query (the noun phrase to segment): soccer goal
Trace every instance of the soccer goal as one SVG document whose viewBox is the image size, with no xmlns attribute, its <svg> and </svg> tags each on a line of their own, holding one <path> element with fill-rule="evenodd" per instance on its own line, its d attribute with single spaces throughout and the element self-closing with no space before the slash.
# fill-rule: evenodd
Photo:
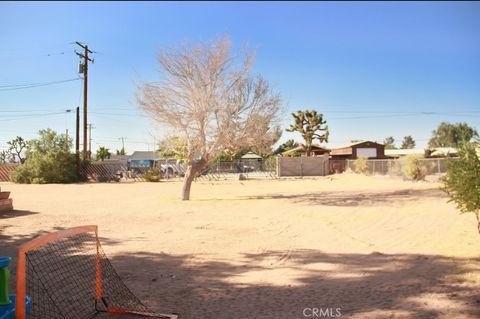
<svg viewBox="0 0 480 319">
<path fill-rule="evenodd" d="M 16 319 L 32 318 L 50 319 L 125 318 L 145 318 L 178 319 L 178 314 L 162 314 L 154 313 L 147 307 L 129 290 L 115 270 L 103 251 L 99 242 L 97 226 L 91 225 L 72 228 L 44 235 L 22 245 L 19 249 L 17 265 L 16 308 Z M 26 295 L 31 298 L 31 309 L 26 310 L 25 299 Z"/>
</svg>

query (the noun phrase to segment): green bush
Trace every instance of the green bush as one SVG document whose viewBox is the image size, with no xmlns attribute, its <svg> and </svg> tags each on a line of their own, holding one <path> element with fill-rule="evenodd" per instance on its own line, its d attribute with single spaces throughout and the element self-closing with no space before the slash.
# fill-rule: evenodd
<svg viewBox="0 0 480 319">
<path fill-rule="evenodd" d="M 359 157 L 355 160 L 354 165 L 354 169 L 355 173 L 360 174 L 366 174 L 368 171 L 367 157 Z"/>
<path fill-rule="evenodd" d="M 148 182 L 159 182 L 162 176 L 160 170 L 156 169 L 149 169 L 141 176 Z"/>
<path fill-rule="evenodd" d="M 281 154 L 285 157 L 300 157 L 300 153 L 297 152 L 293 150 L 288 150 L 290 151 L 286 151 Z"/>
<path fill-rule="evenodd" d="M 26 158 L 25 162 L 16 168 L 11 177 L 12 181 L 18 183 L 34 183 L 38 184 L 53 183 L 71 183 L 79 180 L 75 155 L 70 153 L 71 140 L 67 139 L 65 135 L 59 135 L 51 129 L 39 131 L 40 138 L 31 140 L 27 142 Z"/>
<path fill-rule="evenodd" d="M 447 174 L 442 178 L 443 186 L 443 190 L 451 197 L 450 201 L 455 202 L 462 213 L 468 212 L 472 212 L 476 214 L 478 231 L 480 234 L 480 223 L 479 219 L 480 205 L 480 159 L 479 150 L 475 150 L 475 145 L 471 143 L 466 143 L 459 147 L 458 151 L 459 159 L 449 159 Z"/>
<path fill-rule="evenodd" d="M 406 157 L 402 159 L 403 172 L 404 176 L 412 180 L 417 181 L 422 180 L 425 178 L 426 174 L 426 170 L 425 168 L 421 166 L 421 162 L 422 156 L 414 155 L 407 155 Z"/>
</svg>

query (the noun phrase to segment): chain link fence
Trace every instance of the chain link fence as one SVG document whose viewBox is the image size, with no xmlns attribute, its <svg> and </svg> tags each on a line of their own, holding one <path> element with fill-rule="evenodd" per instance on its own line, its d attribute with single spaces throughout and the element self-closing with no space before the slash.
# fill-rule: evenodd
<svg viewBox="0 0 480 319">
<path fill-rule="evenodd" d="M 197 175 L 196 180 L 206 180 L 210 181 L 215 180 L 226 180 L 239 179 L 241 174 L 247 179 L 273 179 L 277 178 L 277 161 L 276 157 L 270 157 L 265 159 L 246 159 L 230 161 L 223 161 L 210 164 L 201 172 Z"/>
<path fill-rule="evenodd" d="M 408 165 L 407 161 L 403 159 L 371 159 L 366 161 L 368 168 L 366 174 L 369 175 L 380 175 L 403 176 L 407 165 Z M 448 158 L 425 158 L 423 159 L 419 159 L 418 166 L 425 175 L 432 175 L 447 173 Z M 355 171 L 355 166 L 356 160 L 346 160 L 346 171 Z"/>
</svg>

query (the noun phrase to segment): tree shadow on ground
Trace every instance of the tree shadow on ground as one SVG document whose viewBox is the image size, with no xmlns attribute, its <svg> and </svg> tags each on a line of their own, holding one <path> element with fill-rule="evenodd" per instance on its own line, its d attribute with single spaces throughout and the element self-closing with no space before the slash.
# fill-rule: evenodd
<svg viewBox="0 0 480 319">
<path fill-rule="evenodd" d="M 240 198 L 249 200 L 282 199 L 290 200 L 294 203 L 308 204 L 329 206 L 352 207 L 368 205 L 368 206 L 383 205 L 393 202 L 404 201 L 415 201 L 421 198 L 430 198 L 447 199 L 446 195 L 438 188 L 433 188 L 429 189 L 424 189 L 416 190 L 410 189 L 385 192 L 335 192 L 331 191 L 323 192 L 312 192 L 292 194 L 272 194 L 253 196 L 247 196 Z"/>
<path fill-rule="evenodd" d="M 13 209 L 15 210 L 0 212 L 0 219 L 6 219 L 19 217 L 32 215 L 39 214 L 38 212 L 34 212 L 26 210 L 17 210 Z"/>
<path fill-rule="evenodd" d="M 268 251 L 261 253 L 243 254 L 241 260 L 234 263 L 227 260 L 217 260 L 206 256 L 189 254 L 181 255 L 171 255 L 162 253 L 132 252 L 110 256 L 111 262 L 127 285 L 144 303 L 156 311 L 164 313 L 176 312 L 181 314 L 181 318 L 305 318 L 303 312 L 305 308 L 341 308 L 342 317 L 361 318 L 480 318 L 480 298 L 478 294 L 478 284 L 461 278 L 476 278 L 480 277 L 480 258 L 453 258 L 435 255 L 373 253 L 369 254 L 347 254 L 327 253 L 317 250 L 299 249 L 291 251 Z M 10 251 L 16 251 L 21 244 L 44 232 L 36 233 L 25 236 L 10 236 L 2 235 L 5 226 L 1 226 L 0 235 L 3 256 L 5 246 Z M 101 239 L 106 252 L 111 245 L 117 245 L 122 243 Z M 12 276 L 10 286 L 14 288 L 15 270 L 12 264 Z"/>
<path fill-rule="evenodd" d="M 345 317 L 366 318 L 438 318 L 442 316 L 476 318 L 480 317 L 478 286 L 458 279 L 465 274 L 478 277 L 480 258 L 471 259 L 449 258 L 442 256 L 407 254 L 384 255 L 380 253 L 366 254 L 334 254 L 313 250 L 297 250 L 289 253 L 273 251 L 257 254 L 245 254 L 243 264 L 235 264 L 224 261 L 209 261 L 195 262 L 195 256 L 189 255 L 175 256 L 163 254 L 151 254 L 143 252 L 114 256 L 111 260 L 125 281 L 139 297 L 155 310 L 163 312 L 178 312 L 185 318 L 304 318 L 302 313 L 305 308 L 340 308 Z M 275 282 L 269 282 L 271 272 L 281 276 Z M 261 282 L 248 281 L 248 276 L 253 276 Z M 473 265 L 477 265 L 475 269 L 467 268 Z"/>
</svg>

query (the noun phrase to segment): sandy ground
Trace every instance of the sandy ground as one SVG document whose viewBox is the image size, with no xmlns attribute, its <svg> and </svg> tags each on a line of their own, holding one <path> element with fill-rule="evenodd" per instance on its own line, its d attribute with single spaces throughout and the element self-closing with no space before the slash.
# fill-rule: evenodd
<svg viewBox="0 0 480 319">
<path fill-rule="evenodd" d="M 191 202 L 179 201 L 181 182 L 59 185 L 20 185 L 0 183 L 2 189 L 11 191 L 16 212 L 0 214 L 0 255 L 15 255 L 18 245 L 46 231 L 87 224 L 98 224 L 103 247 L 126 284 L 155 311 L 180 313 L 183 318 L 315 318 L 315 308 L 330 310 L 330 315 L 351 318 L 480 318 L 480 237 L 476 232 L 476 222 L 473 215 L 459 213 L 439 189 L 437 183 L 415 183 L 393 179 L 346 174 L 314 179 L 200 182 L 193 185 Z"/>
</svg>

